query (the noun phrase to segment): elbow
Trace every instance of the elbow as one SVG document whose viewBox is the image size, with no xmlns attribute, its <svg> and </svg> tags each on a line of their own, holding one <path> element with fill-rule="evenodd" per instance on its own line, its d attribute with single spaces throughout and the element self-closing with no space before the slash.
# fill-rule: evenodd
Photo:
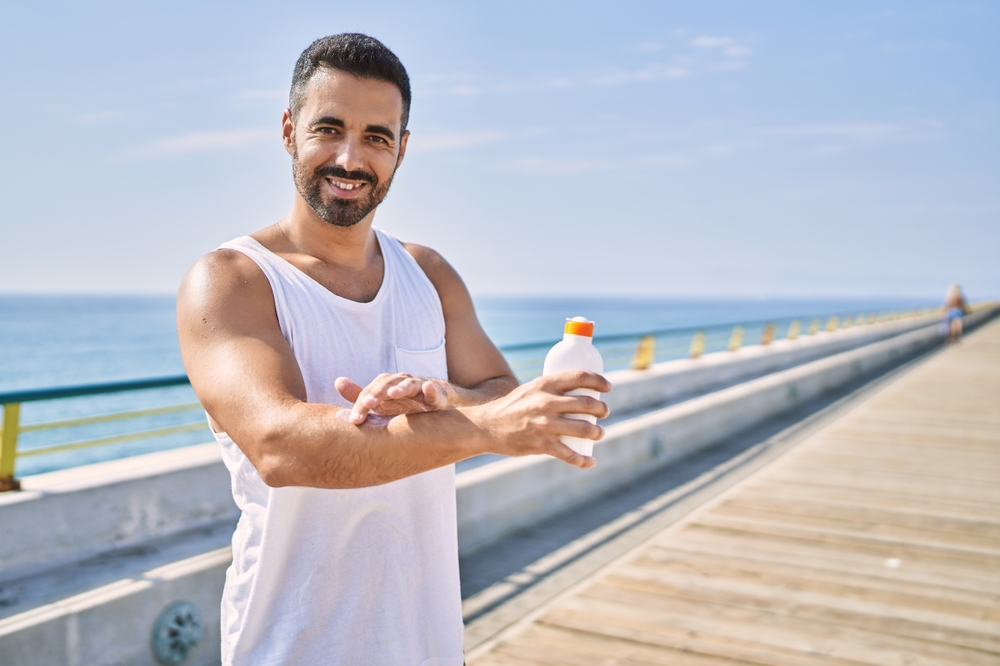
<svg viewBox="0 0 1000 666">
<path fill-rule="evenodd" d="M 264 484 L 272 488 L 278 488 L 293 485 L 301 485 L 293 482 L 289 473 L 288 466 L 285 461 L 280 459 L 280 457 L 271 455 L 258 456 L 256 460 L 252 461 L 257 472 Z"/>
<path fill-rule="evenodd" d="M 298 476 L 298 466 L 292 453 L 293 447 L 288 445 L 286 434 L 279 428 L 272 428 L 267 430 L 256 437 L 252 444 L 253 456 L 247 456 L 253 465 L 262 481 L 269 487 L 276 488 L 297 485 L 306 485 Z"/>
</svg>

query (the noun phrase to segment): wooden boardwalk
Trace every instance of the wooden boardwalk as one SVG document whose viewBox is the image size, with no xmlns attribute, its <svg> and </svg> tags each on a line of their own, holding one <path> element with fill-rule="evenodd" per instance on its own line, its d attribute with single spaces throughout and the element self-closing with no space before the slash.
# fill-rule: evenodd
<svg viewBox="0 0 1000 666">
<path fill-rule="evenodd" d="M 971 334 L 961 345 L 943 350 L 911 369 L 774 462 L 675 525 L 611 564 L 468 656 L 470 666 L 554 664 L 631 665 L 635 664 L 813 666 L 870 664 L 884 666 L 1000 664 L 1000 319 Z"/>
</svg>

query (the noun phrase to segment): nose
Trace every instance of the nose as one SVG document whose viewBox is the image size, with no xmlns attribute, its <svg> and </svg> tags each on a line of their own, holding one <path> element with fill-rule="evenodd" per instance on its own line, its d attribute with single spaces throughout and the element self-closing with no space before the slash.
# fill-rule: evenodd
<svg viewBox="0 0 1000 666">
<path fill-rule="evenodd" d="M 339 166 L 348 171 L 365 170 L 359 138 L 349 137 L 341 145 L 341 149 L 335 162 Z"/>
</svg>

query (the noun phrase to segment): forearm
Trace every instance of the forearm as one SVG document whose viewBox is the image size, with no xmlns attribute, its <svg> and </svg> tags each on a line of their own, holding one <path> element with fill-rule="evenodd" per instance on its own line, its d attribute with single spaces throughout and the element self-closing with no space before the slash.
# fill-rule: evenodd
<svg viewBox="0 0 1000 666">
<path fill-rule="evenodd" d="M 505 375 L 486 380 L 472 387 L 463 387 L 450 383 L 440 382 L 447 396 L 447 403 L 449 407 L 459 407 L 480 405 L 504 396 L 508 394 L 519 385 L 514 375 Z"/>
<path fill-rule="evenodd" d="M 313 403 L 297 403 L 272 417 L 271 424 L 263 429 L 267 434 L 246 433 L 247 446 L 241 446 L 248 455 L 264 481 L 271 486 L 302 486 L 322 488 L 358 488 L 383 484 L 457 462 L 487 451 L 484 434 L 462 410 L 452 409 L 387 418 L 374 416 L 361 425 L 350 424 L 349 410 Z"/>
</svg>

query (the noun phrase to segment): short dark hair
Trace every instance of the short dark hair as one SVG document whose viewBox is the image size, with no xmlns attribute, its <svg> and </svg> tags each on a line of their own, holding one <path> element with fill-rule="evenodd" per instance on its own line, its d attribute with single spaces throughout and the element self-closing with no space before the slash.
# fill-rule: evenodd
<svg viewBox="0 0 1000 666">
<path fill-rule="evenodd" d="M 408 124 L 411 96 L 409 78 L 404 67 L 396 55 L 377 39 L 358 33 L 343 33 L 318 39 L 303 51 L 295 64 L 289 96 L 289 107 L 292 117 L 296 117 L 303 103 L 307 84 L 319 69 L 325 67 L 341 70 L 357 77 L 384 81 L 396 85 L 402 94 L 403 106 L 401 129 L 405 130 Z"/>
</svg>

